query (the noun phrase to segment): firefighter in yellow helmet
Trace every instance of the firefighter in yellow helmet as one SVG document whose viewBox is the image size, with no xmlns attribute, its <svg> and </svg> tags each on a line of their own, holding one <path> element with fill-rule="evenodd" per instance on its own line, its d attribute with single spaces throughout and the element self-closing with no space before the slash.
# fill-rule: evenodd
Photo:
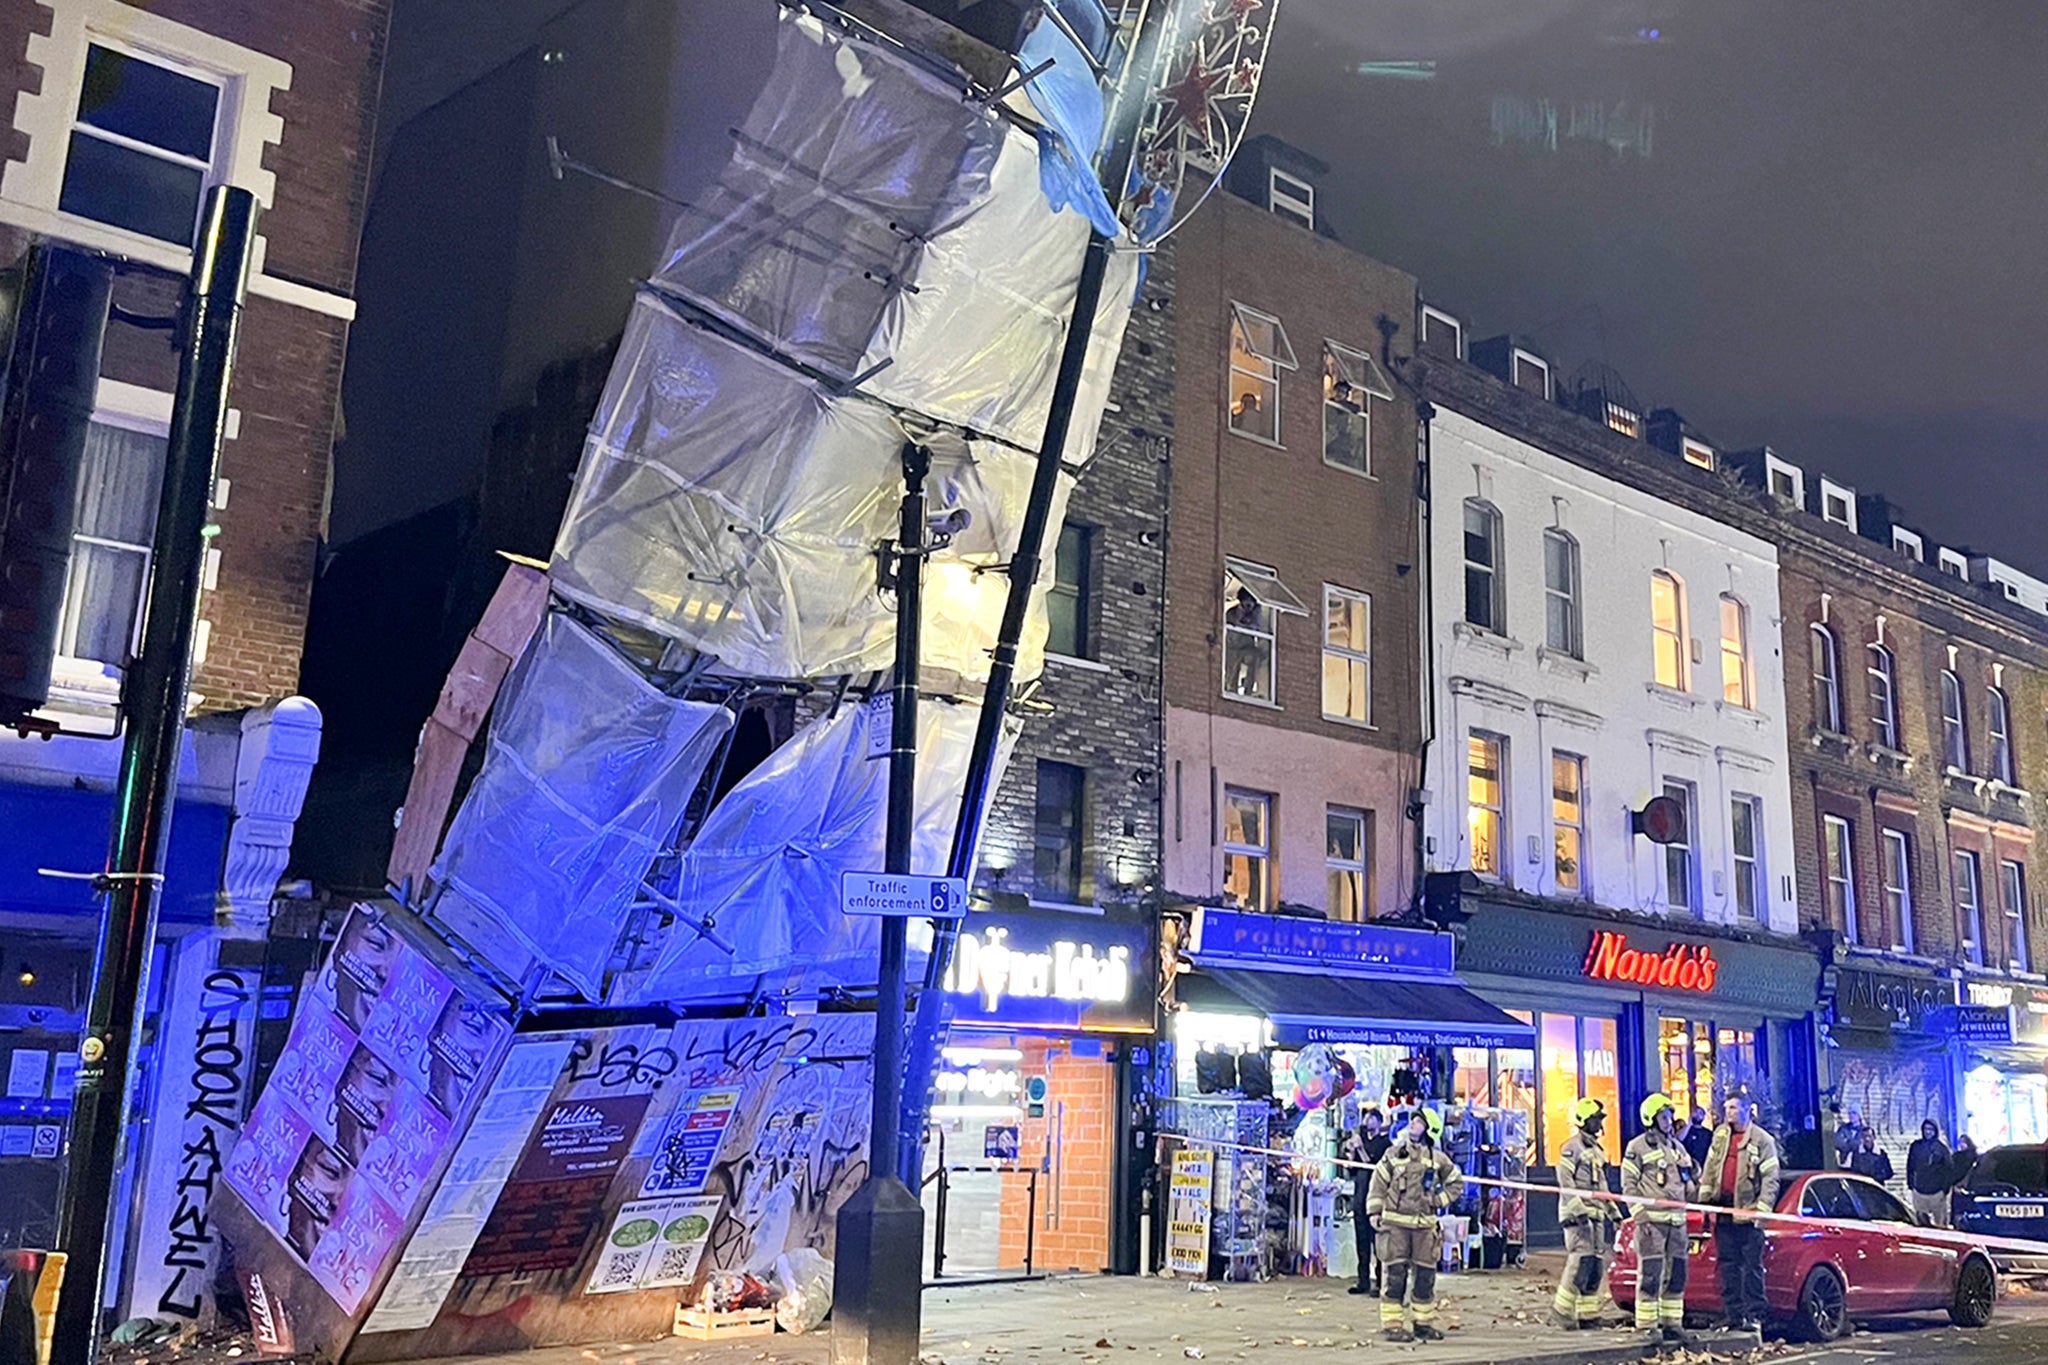
<svg viewBox="0 0 2048 1365">
<path fill-rule="evenodd" d="M 1621 1192 L 1633 1201 L 1632 1208 L 1638 1259 L 1635 1322 L 1653 1347 L 1692 1344 L 1683 1327 L 1688 1246 L 1685 1209 L 1657 1206 L 1651 1202 L 1690 1203 L 1697 1194 L 1697 1174 L 1691 1157 L 1673 1133 L 1674 1102 L 1663 1093 L 1646 1097 L 1639 1110 L 1645 1131 L 1628 1144 L 1622 1162 Z"/>
<path fill-rule="evenodd" d="M 1612 1241 L 1612 1222 L 1621 1216 L 1620 1207 L 1608 1199 L 1607 1164 L 1600 1137 L 1607 1117 L 1601 1101 L 1582 1097 L 1572 1111 L 1577 1130 L 1564 1144 L 1557 1163 L 1560 1220 L 1565 1238 L 1566 1263 L 1554 1301 L 1553 1321 L 1567 1331 L 1596 1326 L 1601 1302 L 1601 1282 Z"/>
<path fill-rule="evenodd" d="M 1442 1340 L 1443 1332 L 1435 1326 L 1435 1284 L 1442 1240 L 1439 1218 L 1460 1193 L 1465 1179 L 1456 1164 L 1439 1149 L 1444 1120 L 1435 1111 L 1417 1110 L 1410 1118 L 1404 1140 L 1391 1148 L 1374 1169 L 1365 1210 L 1376 1232 L 1376 1252 L 1382 1268 L 1381 1320 L 1385 1339 L 1396 1342 Z M 1413 1316 L 1412 1332 L 1408 1325 L 1408 1312 Z"/>
</svg>

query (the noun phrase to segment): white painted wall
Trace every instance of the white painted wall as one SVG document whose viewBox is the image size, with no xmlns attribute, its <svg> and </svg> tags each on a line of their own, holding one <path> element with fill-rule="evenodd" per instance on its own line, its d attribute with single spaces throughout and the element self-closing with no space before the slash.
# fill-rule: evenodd
<svg viewBox="0 0 2048 1365">
<path fill-rule="evenodd" d="M 1425 859 L 1436 872 L 1469 867 L 1466 740 L 1473 729 L 1508 739 L 1503 881 L 1520 892 L 1559 895 L 1552 860 L 1551 752 L 1559 749 L 1585 758 L 1587 900 L 1634 911 L 1666 912 L 1663 849 L 1630 832 L 1629 815 L 1673 777 L 1690 781 L 1697 789 L 1698 917 L 1736 923 L 1729 803 L 1737 792 L 1762 800 L 1765 927 L 1789 934 L 1797 930 L 1776 553 L 1769 543 L 1567 462 L 1455 412 L 1440 409 L 1432 431 L 1432 665 L 1437 738 L 1429 756 Z M 1464 625 L 1463 503 L 1474 496 L 1492 503 L 1502 515 L 1506 635 L 1491 636 Z M 1543 532 L 1555 524 L 1580 542 L 1584 664 L 1558 657 L 1546 648 Z M 1686 691 L 1669 691 L 1652 683 L 1651 573 L 1662 566 L 1683 583 L 1693 658 Z M 1722 701 L 1719 597 L 1731 592 L 1748 605 L 1753 710 Z"/>
</svg>

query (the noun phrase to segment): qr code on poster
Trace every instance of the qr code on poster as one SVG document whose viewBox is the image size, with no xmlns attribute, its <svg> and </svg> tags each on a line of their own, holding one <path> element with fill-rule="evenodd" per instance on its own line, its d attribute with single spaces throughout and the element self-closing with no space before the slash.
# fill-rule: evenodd
<svg viewBox="0 0 2048 1365">
<path fill-rule="evenodd" d="M 611 1256 L 601 1262 L 591 1284 L 586 1292 L 600 1292 L 631 1287 L 636 1278 L 640 1261 L 639 1256 Z"/>
<path fill-rule="evenodd" d="M 682 1279 L 692 1274 L 702 1246 L 702 1242 L 685 1242 L 681 1243 L 663 1243 L 652 1278 L 664 1281 Z"/>
</svg>

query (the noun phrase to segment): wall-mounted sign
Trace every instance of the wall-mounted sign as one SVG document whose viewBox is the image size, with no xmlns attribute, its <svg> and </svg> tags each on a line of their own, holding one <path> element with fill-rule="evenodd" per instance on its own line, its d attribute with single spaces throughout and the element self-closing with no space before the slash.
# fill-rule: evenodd
<svg viewBox="0 0 2048 1365">
<path fill-rule="evenodd" d="M 1375 972 L 1400 971 L 1447 975 L 1453 970 L 1453 938 L 1449 933 L 1376 924 L 1339 922 L 1205 907 L 1197 910 L 1188 949 L 1202 965 L 1297 966 L 1318 969 L 1371 967 Z"/>
<path fill-rule="evenodd" d="M 1672 942 L 1661 951 L 1630 948 L 1626 934 L 1610 930 L 1594 931 L 1584 962 L 1584 975 L 1591 980 L 1626 982 L 1642 986 L 1701 992 L 1712 991 L 1720 966 L 1707 943 Z"/>
<path fill-rule="evenodd" d="M 1984 1005 L 1959 1005 L 1954 1008 L 1955 1033 L 1958 1040 L 1969 1043 L 1993 1046 L 2010 1046 L 2014 1040 L 2013 1008 Z"/>
<path fill-rule="evenodd" d="M 964 919 L 943 986 L 955 995 L 955 1023 L 977 1026 L 1149 1032 L 1153 1023 L 1155 960 L 1149 924 L 1143 920 L 1035 909 L 1023 912 L 971 914 Z"/>
<path fill-rule="evenodd" d="M 1835 1025 L 1872 1031 L 1920 1031 L 1929 1027 L 1929 1016 L 1945 1003 L 1946 985 L 1929 978 L 1845 968 L 1838 974 L 1833 1009 Z"/>
<path fill-rule="evenodd" d="M 2010 1042 L 2025 1045 L 2048 1044 L 2048 989 L 2021 983 L 1969 981 L 1963 984 L 1960 992 L 1964 1005 L 1984 1007 L 2005 1013 L 2010 1019 Z"/>
</svg>

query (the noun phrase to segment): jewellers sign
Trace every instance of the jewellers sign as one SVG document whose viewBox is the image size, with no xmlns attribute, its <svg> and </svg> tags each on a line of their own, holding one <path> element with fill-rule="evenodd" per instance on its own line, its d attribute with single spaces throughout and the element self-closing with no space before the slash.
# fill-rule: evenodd
<svg viewBox="0 0 2048 1365">
<path fill-rule="evenodd" d="M 1083 913 L 1034 909 L 1015 913 L 971 913 L 963 921 L 944 987 L 954 995 L 955 1024 L 1082 1031 L 1151 1032 L 1154 1020 L 1156 955 L 1147 921 Z"/>
</svg>

